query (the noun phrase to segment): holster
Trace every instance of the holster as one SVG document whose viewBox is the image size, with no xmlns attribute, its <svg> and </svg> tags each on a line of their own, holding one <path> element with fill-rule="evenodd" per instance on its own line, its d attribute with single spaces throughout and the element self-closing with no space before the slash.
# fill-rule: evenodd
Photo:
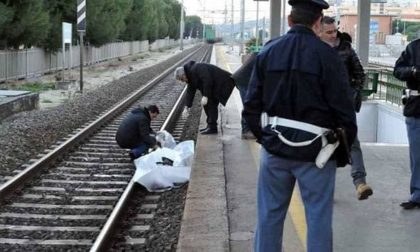
<svg viewBox="0 0 420 252">
<path fill-rule="evenodd" d="M 315 160 L 315 163 L 318 168 L 323 168 L 328 161 L 331 157 L 340 143 L 334 131 L 329 131 L 325 136 L 327 143 L 326 145 L 322 147 L 317 156 Z"/>
<path fill-rule="evenodd" d="M 350 152 L 351 150 L 347 140 L 346 131 L 342 128 L 336 128 L 335 131 L 337 137 L 340 143 L 339 147 L 336 149 L 335 153 L 336 157 L 337 167 L 343 167 L 347 165 L 348 164 L 352 164 L 352 161 Z"/>
</svg>

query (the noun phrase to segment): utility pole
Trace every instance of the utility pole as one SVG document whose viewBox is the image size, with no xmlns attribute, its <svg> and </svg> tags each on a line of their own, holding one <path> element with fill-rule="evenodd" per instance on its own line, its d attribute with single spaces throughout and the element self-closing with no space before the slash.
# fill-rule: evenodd
<svg viewBox="0 0 420 252">
<path fill-rule="evenodd" d="M 183 42 L 184 26 L 184 9 L 183 0 L 181 0 L 181 11 L 180 28 L 180 49 L 182 52 L 183 48 Z"/>
<path fill-rule="evenodd" d="M 226 26 L 227 24 L 227 0 L 225 0 L 224 18 L 223 34 L 223 38 L 224 44 L 226 44 L 227 30 Z"/>
<path fill-rule="evenodd" d="M 287 29 L 286 24 L 287 23 L 286 20 L 286 0 L 283 0 L 282 3 L 281 12 L 282 10 L 282 16 L 281 25 L 282 29 L 281 33 L 282 35 L 285 34 Z"/>
<path fill-rule="evenodd" d="M 280 35 L 280 32 L 282 20 L 279 14 L 279 13 L 283 13 L 281 11 L 281 0 L 271 0 L 270 3 L 270 38 L 274 38 Z"/>
<path fill-rule="evenodd" d="M 202 19 L 203 28 L 202 37 L 204 43 L 205 40 L 205 12 L 206 14 L 205 5 L 205 0 L 203 0 L 204 4 L 203 2 L 203 21 Z"/>
<path fill-rule="evenodd" d="M 341 27 L 339 27 L 340 23 L 340 14 L 341 16 L 338 2 L 338 0 L 336 0 L 335 6 L 336 8 L 336 15 L 335 22 L 338 29 Z"/>
<path fill-rule="evenodd" d="M 266 24 L 265 15 L 263 18 L 263 24 L 262 29 L 263 33 L 262 31 L 262 36 L 261 40 L 263 45 L 265 44 L 266 40 L 265 41 L 266 37 L 266 33 L 265 22 Z"/>
<path fill-rule="evenodd" d="M 239 54 L 243 53 L 244 51 L 244 25 L 245 11 L 245 7 L 244 0 L 241 0 L 241 22 L 240 43 L 240 47 Z"/>
<path fill-rule="evenodd" d="M 234 35 L 234 0 L 231 0 L 231 48 L 233 51 Z"/>
<path fill-rule="evenodd" d="M 259 27 L 258 29 L 259 25 L 259 1 L 257 1 L 257 5 L 256 18 L 256 49 L 258 52 L 259 42 Z"/>
</svg>

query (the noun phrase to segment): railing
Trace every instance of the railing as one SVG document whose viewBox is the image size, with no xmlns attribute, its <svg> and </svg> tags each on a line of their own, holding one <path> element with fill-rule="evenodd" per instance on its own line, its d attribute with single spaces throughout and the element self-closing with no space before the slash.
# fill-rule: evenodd
<svg viewBox="0 0 420 252">
<path fill-rule="evenodd" d="M 368 81 L 362 93 L 366 97 L 369 99 L 373 99 L 384 100 L 395 105 L 400 106 L 402 105 L 401 100 L 402 93 L 406 86 L 405 82 L 399 80 L 394 77 L 392 71 L 388 69 L 376 68 L 367 69 Z"/>
<path fill-rule="evenodd" d="M 67 47 L 64 60 L 62 51 L 56 52 L 47 52 L 42 49 L 37 48 L 21 50 L 14 50 L 0 51 L 0 82 L 11 80 L 26 79 L 30 77 L 37 76 L 47 73 L 70 68 L 74 68 L 79 66 L 80 50 L 79 46 L 73 46 L 71 49 Z M 144 52 L 170 48 L 178 45 L 179 41 L 167 38 L 158 40 L 151 44 L 147 41 L 117 42 L 104 45 L 98 48 L 90 46 L 84 46 L 84 65 L 89 65 L 121 57 L 124 57 Z M 183 44 L 188 44 L 195 43 L 197 40 L 185 40 Z"/>
</svg>

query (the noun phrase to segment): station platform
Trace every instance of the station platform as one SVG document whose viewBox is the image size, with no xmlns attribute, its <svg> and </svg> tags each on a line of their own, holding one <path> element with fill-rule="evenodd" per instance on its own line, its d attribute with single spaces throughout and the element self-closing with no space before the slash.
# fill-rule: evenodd
<svg viewBox="0 0 420 252">
<path fill-rule="evenodd" d="M 196 153 L 191 175 L 178 245 L 178 251 L 236 251 L 240 252 L 253 251 L 253 239 L 256 220 L 256 189 L 259 165 L 259 157 L 260 145 L 253 140 L 241 140 L 240 113 L 243 107 L 238 91 L 235 89 L 226 106 L 219 108 L 219 133 L 215 135 L 198 135 Z M 409 165 L 408 146 L 361 142 L 367 174 L 367 182 L 372 186 L 374 193 L 369 199 L 362 201 L 357 200 L 355 189 L 353 185 L 349 167 L 341 168 L 337 170 L 333 223 L 334 241 L 334 251 L 345 252 L 392 252 L 396 251 L 403 252 L 420 251 L 420 209 L 404 210 L 398 205 L 409 198 L 410 169 Z M 295 252 L 306 251 L 306 226 L 304 210 L 298 187 L 296 187 L 290 205 L 285 225 L 283 244 L 285 252 Z M 231 72 L 235 71 L 241 64 L 238 49 L 216 44 L 212 63 Z M 204 112 L 201 117 L 201 127 L 205 127 L 205 117 Z"/>
<path fill-rule="evenodd" d="M 32 110 L 38 107 L 39 97 L 39 93 L 32 93 L 28 91 L 12 90 L 0 90 L 0 121 L 9 116 L 22 111 L 27 111 Z"/>
</svg>

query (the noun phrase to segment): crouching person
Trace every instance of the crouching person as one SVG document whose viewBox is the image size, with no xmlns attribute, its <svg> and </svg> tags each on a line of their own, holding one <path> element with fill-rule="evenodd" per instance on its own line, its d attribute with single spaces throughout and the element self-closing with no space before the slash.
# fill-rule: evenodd
<svg viewBox="0 0 420 252">
<path fill-rule="evenodd" d="M 198 63 L 191 61 L 182 67 L 177 68 L 174 73 L 174 78 L 187 84 L 186 108 L 189 109 L 192 105 L 196 91 L 199 90 L 203 96 L 201 102 L 207 118 L 207 127 L 199 130 L 201 134 L 217 134 L 218 104 L 220 103 L 225 106 L 232 92 L 235 85 L 230 73 L 214 65 L 205 63 Z"/>
<path fill-rule="evenodd" d="M 116 140 L 118 144 L 121 148 L 126 148 L 130 149 L 129 155 L 132 161 L 133 160 L 139 157 L 147 152 L 149 148 L 157 149 L 157 142 L 154 136 L 156 134 L 151 127 L 151 121 L 155 119 L 159 113 L 159 108 L 155 105 L 151 105 L 144 108 L 137 108 L 131 111 L 127 116 L 122 122 L 117 131 L 116 136 Z"/>
</svg>

